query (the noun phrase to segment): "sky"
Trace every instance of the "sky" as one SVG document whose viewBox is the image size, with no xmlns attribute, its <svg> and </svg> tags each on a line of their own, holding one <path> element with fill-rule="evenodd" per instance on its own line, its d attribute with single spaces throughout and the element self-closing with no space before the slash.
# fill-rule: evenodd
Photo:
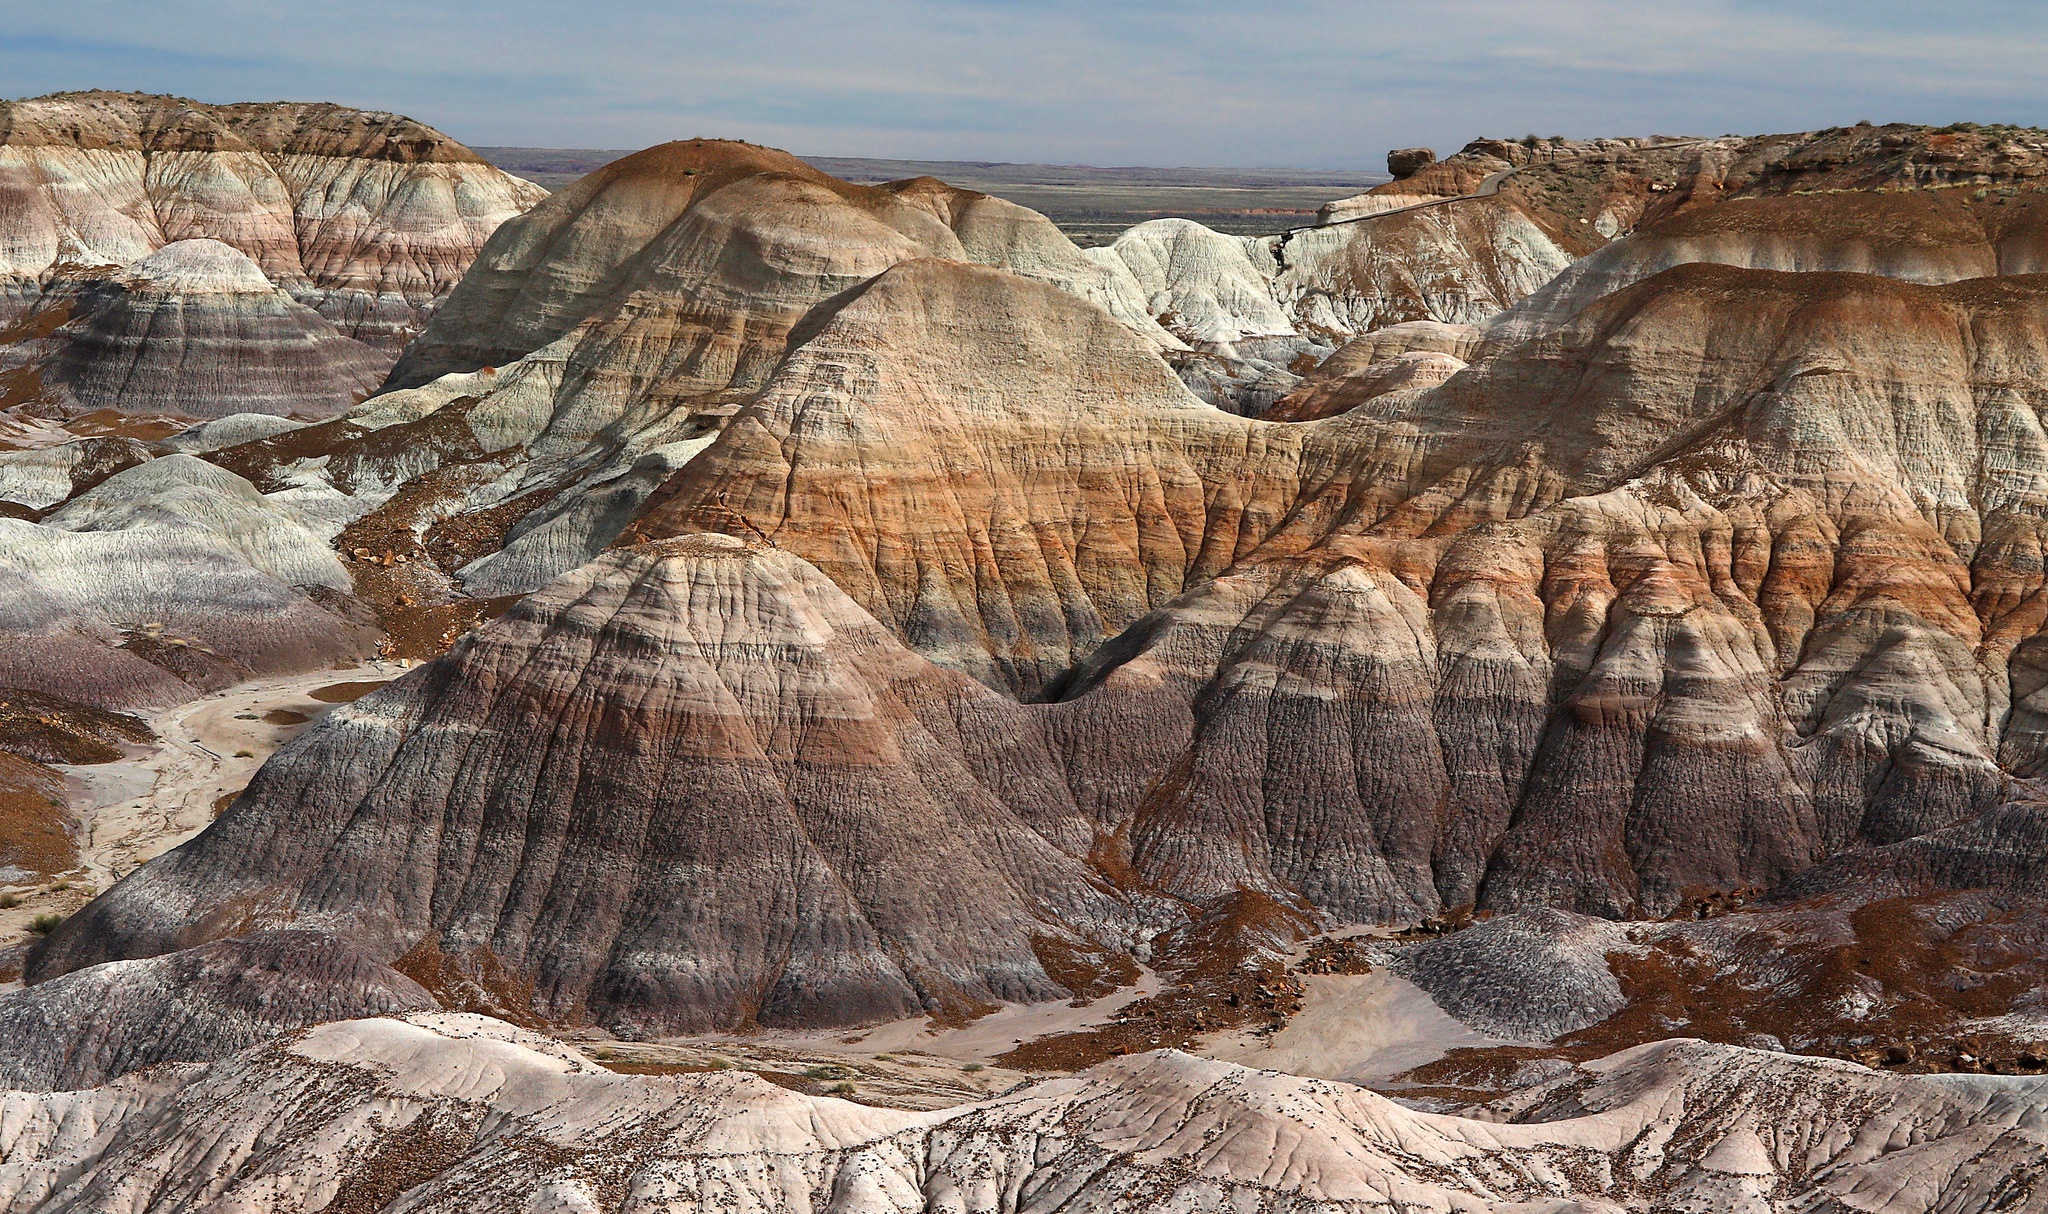
<svg viewBox="0 0 2048 1214">
<path fill-rule="evenodd" d="M 63 0 L 0 0 L 0 87 L 16 97 L 84 87 L 170 92 L 207 101 L 318 100 L 402 112 L 474 145 L 634 148 L 695 135 L 742 138 L 805 154 L 1126 165 L 1191 165 L 1376 169 L 1389 147 L 1423 145 L 1445 154 L 1477 136 L 1764 133 L 1871 121 L 2048 123 L 2048 5 L 2035 0 L 1515 0 L 1237 0 L 551 0 Z"/>
</svg>

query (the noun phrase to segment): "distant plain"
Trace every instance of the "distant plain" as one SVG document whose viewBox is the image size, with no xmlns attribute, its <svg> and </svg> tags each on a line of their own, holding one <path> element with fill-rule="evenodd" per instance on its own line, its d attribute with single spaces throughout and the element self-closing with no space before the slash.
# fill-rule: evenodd
<svg viewBox="0 0 2048 1214">
<path fill-rule="evenodd" d="M 1131 225 L 1165 216 L 1188 218 L 1231 234 L 1257 235 L 1313 222 L 1319 206 L 1390 180 L 1384 172 L 1292 169 L 1100 167 L 986 162 L 901 160 L 808 156 L 802 158 L 821 171 L 857 183 L 875 183 L 928 175 L 962 187 L 1000 196 L 1043 213 L 1082 247 L 1106 244 Z M 587 173 L 630 152 L 623 150 L 505 147 L 475 147 L 477 152 L 501 169 L 556 191 Z"/>
</svg>

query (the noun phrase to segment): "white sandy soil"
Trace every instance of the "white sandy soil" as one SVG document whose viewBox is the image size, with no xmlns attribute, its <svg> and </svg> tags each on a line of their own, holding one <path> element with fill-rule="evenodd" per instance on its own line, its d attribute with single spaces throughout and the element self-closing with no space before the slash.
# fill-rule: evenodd
<svg viewBox="0 0 2048 1214">
<path fill-rule="evenodd" d="M 154 751 L 109 764 L 53 766 L 66 776 L 80 862 L 79 868 L 48 884 L 7 888 L 20 904 L 0 911 L 0 951 L 27 942 L 29 920 L 42 913 L 68 914 L 142 863 L 186 841 L 208 825 L 276 749 L 336 705 L 312 699 L 310 692 L 338 683 L 388 681 L 405 670 L 391 661 L 249 682 L 172 708 L 147 720 L 162 742 Z M 305 724 L 272 725 L 261 718 L 279 708 L 306 716 Z"/>
</svg>

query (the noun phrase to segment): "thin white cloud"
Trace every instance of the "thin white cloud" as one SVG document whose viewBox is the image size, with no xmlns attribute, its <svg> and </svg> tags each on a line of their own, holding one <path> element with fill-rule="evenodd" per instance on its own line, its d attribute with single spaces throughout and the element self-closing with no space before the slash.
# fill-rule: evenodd
<svg viewBox="0 0 2048 1214">
<path fill-rule="evenodd" d="M 317 97 L 405 111 L 471 142 L 625 147 L 696 134 L 732 135 L 815 153 L 1139 163 L 1374 165 L 1387 146 L 1421 142 L 1447 149 L 1477 135 L 1702 132 L 1798 129 L 1859 119 L 2037 121 L 2048 118 L 2038 67 L 2048 46 L 2048 14 L 2035 4 L 1962 1 L 1941 10 L 1883 0 L 1765 3 L 1760 0 L 1483 0 L 1224 3 L 1219 0 L 762 0 L 744 4 L 626 0 L 570 6 L 526 0 L 360 0 L 343 7 L 252 0 L 86 0 L 39 6 L 0 0 L 0 77 L 22 93 L 81 87 L 135 87 L 218 99 Z"/>
</svg>

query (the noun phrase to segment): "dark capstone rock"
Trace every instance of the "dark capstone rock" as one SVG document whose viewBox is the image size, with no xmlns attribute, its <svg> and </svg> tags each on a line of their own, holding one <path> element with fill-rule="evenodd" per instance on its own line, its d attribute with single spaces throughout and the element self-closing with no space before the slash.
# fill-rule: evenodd
<svg viewBox="0 0 2048 1214">
<path fill-rule="evenodd" d="M 1437 158 L 1433 150 L 1424 146 L 1390 150 L 1387 157 L 1388 172 L 1396 179 L 1407 178 L 1435 163 Z"/>
</svg>

